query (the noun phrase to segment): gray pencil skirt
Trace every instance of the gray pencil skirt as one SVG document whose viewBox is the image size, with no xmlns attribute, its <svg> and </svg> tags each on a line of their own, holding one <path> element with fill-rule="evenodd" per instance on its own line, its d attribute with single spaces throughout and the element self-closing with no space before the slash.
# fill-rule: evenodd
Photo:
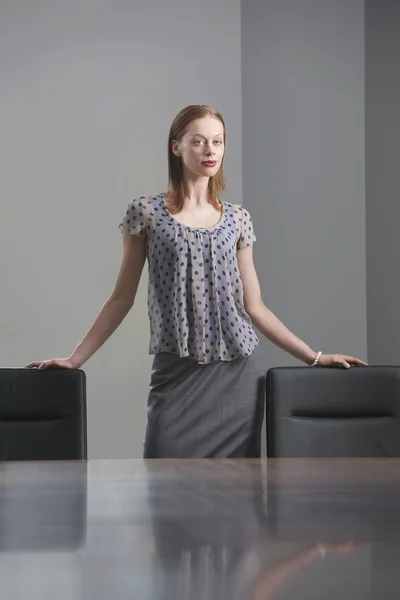
<svg viewBox="0 0 400 600">
<path fill-rule="evenodd" d="M 261 454 L 261 431 L 264 414 L 264 394 L 265 368 L 259 344 L 250 356 L 229 361 L 217 361 L 206 364 L 200 364 L 191 359 L 164 352 L 154 355 L 147 409 L 147 422 L 143 458 L 258 458 Z"/>
</svg>

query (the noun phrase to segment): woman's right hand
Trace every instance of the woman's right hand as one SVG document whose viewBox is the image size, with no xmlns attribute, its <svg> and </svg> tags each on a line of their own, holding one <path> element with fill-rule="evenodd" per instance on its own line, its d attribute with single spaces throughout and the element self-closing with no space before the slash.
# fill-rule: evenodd
<svg viewBox="0 0 400 600">
<path fill-rule="evenodd" d="M 34 361 L 28 364 L 25 368 L 36 368 L 39 370 L 44 370 L 50 367 L 55 367 L 69 369 L 78 369 L 79 367 L 71 357 L 66 358 L 56 358 L 43 361 Z"/>
</svg>

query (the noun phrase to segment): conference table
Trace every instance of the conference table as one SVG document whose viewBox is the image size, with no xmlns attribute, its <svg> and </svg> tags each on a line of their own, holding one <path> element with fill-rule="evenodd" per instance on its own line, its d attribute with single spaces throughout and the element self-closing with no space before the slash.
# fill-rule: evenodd
<svg viewBox="0 0 400 600">
<path fill-rule="evenodd" d="M 400 460 L 384 459 L 138 460 L 93 460 L 88 461 L 0 462 L 0 575 L 2 598 L 39 600 L 115 600 L 184 600 L 347 599 L 400 599 Z"/>
</svg>

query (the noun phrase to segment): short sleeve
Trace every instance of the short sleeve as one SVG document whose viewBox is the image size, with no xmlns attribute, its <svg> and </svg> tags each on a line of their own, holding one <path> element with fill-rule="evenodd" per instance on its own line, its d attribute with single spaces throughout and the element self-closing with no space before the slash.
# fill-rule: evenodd
<svg viewBox="0 0 400 600">
<path fill-rule="evenodd" d="M 122 233 L 124 229 L 128 230 L 130 234 L 141 239 L 145 239 L 146 231 L 148 224 L 148 212 L 147 205 L 146 198 L 142 197 L 133 199 L 128 205 L 126 213 L 119 226 L 120 231 Z"/>
<path fill-rule="evenodd" d="M 237 228 L 238 235 L 237 248 L 239 249 L 247 247 L 253 244 L 257 239 L 254 232 L 252 220 L 250 215 L 248 211 L 241 205 L 237 205 L 235 212 L 235 216 Z"/>
</svg>

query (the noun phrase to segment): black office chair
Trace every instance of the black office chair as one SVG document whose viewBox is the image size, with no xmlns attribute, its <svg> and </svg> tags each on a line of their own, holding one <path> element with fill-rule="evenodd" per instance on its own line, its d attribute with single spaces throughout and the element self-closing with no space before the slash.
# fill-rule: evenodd
<svg viewBox="0 0 400 600">
<path fill-rule="evenodd" d="M 0 461 L 51 460 L 87 460 L 86 383 L 85 373 L 81 370 L 49 369 L 42 371 L 19 368 L 2 368 L 0 372 Z"/>
<path fill-rule="evenodd" d="M 330 368 L 284 367 L 269 369 L 266 378 L 266 415 L 267 457 L 400 457 L 400 367 L 394 366 L 384 367 L 374 367 Z"/>
</svg>

